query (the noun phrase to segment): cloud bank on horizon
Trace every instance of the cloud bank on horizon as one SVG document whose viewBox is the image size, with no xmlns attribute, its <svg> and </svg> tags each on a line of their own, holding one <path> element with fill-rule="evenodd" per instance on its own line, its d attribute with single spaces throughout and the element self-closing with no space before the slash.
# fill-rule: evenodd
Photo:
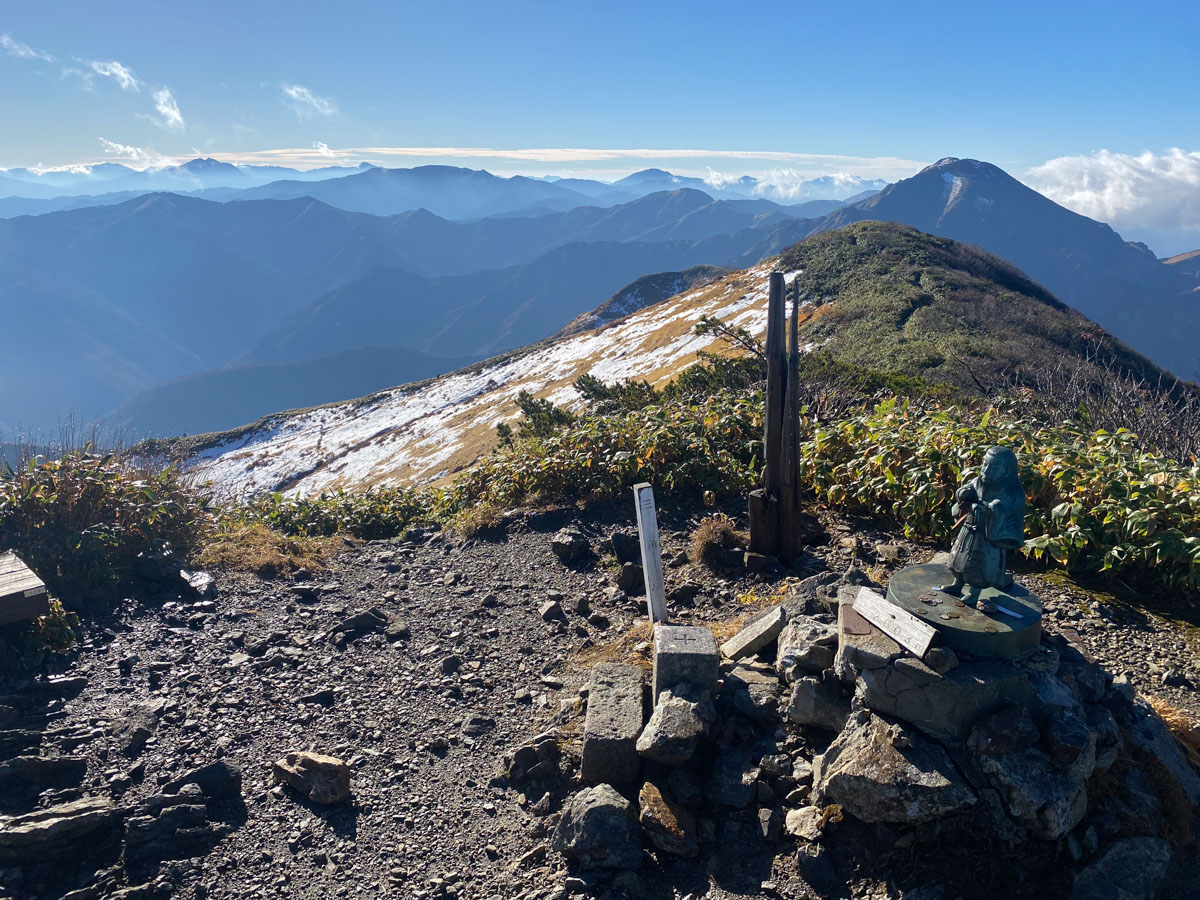
<svg viewBox="0 0 1200 900">
<path fill-rule="evenodd" d="M 1145 152 L 1133 155 L 1102 150 L 1089 155 L 1059 157 L 1031 169 L 1022 177 L 1025 182 L 1054 201 L 1085 216 L 1107 223 L 1127 238 L 1145 240 L 1159 253 L 1172 254 L 1200 247 L 1200 152 L 1173 148 L 1161 153 Z"/>
</svg>

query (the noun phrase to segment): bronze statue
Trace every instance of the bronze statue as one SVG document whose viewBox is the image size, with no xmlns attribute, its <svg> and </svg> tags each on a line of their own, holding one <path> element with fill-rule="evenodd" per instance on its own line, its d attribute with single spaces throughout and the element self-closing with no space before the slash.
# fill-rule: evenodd
<svg viewBox="0 0 1200 900">
<path fill-rule="evenodd" d="M 995 445 L 987 450 L 977 477 L 967 482 L 958 489 L 952 511 L 961 526 L 953 545 L 949 567 L 956 580 L 940 589 L 946 593 L 961 597 L 964 584 L 977 588 L 991 587 L 1006 591 L 1013 583 L 1007 569 L 1007 553 L 1021 547 L 1024 539 L 1025 490 L 1018 476 L 1017 459 L 1012 450 Z M 980 600 L 979 609 L 991 612 L 991 604 Z"/>
</svg>

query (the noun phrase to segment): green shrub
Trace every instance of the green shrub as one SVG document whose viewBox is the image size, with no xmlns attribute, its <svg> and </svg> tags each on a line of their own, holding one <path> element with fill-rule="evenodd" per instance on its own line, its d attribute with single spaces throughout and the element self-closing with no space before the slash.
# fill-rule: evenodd
<svg viewBox="0 0 1200 900">
<path fill-rule="evenodd" d="M 112 600 L 130 579 L 137 554 L 169 544 L 178 552 L 190 553 L 209 519 L 208 505 L 181 485 L 173 468 L 156 474 L 137 470 L 111 456 L 97 456 L 81 450 L 52 461 L 33 462 L 17 471 L 7 469 L 0 476 L 0 547 L 11 548 L 60 596 Z"/>
<path fill-rule="evenodd" d="M 1152 575 L 1171 585 L 1200 589 L 1200 469 L 1146 451 L 1132 432 L 1087 431 L 1063 424 L 1041 424 L 1017 417 L 1003 407 L 979 411 L 892 399 L 867 412 L 815 428 L 801 446 L 801 476 L 821 499 L 848 512 L 886 517 L 900 524 L 907 536 L 923 535 L 946 541 L 950 536 L 950 501 L 956 486 L 973 473 L 988 445 L 1005 444 L 1017 453 L 1028 497 L 1025 554 L 1035 559 L 1047 559 L 1075 572 L 1108 572 Z"/>
<path fill-rule="evenodd" d="M 226 517 L 233 522 L 262 523 L 284 534 L 305 537 L 325 537 L 337 534 L 346 534 L 370 540 L 394 537 L 402 534 L 413 525 L 430 523 L 430 501 L 427 493 L 403 488 L 381 487 L 357 493 L 340 491 L 299 498 L 286 497 L 278 493 L 255 498 L 229 512 Z"/>
</svg>

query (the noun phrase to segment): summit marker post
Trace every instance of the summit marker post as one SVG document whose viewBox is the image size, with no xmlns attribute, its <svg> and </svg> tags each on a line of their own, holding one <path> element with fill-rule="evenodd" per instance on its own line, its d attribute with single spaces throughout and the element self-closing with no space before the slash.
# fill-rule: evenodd
<svg viewBox="0 0 1200 900">
<path fill-rule="evenodd" d="M 662 624 L 668 622 L 665 595 L 665 587 L 655 506 L 652 486 L 648 483 L 640 483 L 633 486 L 648 610 L 652 624 Z"/>
</svg>

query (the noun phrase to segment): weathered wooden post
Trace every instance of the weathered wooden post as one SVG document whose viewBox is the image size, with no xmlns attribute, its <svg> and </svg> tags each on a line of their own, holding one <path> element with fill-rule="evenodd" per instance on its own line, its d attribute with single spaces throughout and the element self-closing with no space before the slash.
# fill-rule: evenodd
<svg viewBox="0 0 1200 900">
<path fill-rule="evenodd" d="M 799 283 L 795 287 L 789 330 L 786 305 L 788 291 L 782 273 L 774 272 L 769 275 L 768 325 L 765 351 L 767 367 L 764 438 L 765 468 L 764 488 L 751 492 L 749 500 L 750 551 L 777 556 L 786 561 L 798 554 L 808 534 L 808 528 L 801 510 L 801 487 L 798 474 L 799 436 Z"/>
<path fill-rule="evenodd" d="M 652 624 L 667 623 L 664 577 L 653 492 L 650 483 L 640 483 L 633 486 L 648 610 Z"/>
</svg>

